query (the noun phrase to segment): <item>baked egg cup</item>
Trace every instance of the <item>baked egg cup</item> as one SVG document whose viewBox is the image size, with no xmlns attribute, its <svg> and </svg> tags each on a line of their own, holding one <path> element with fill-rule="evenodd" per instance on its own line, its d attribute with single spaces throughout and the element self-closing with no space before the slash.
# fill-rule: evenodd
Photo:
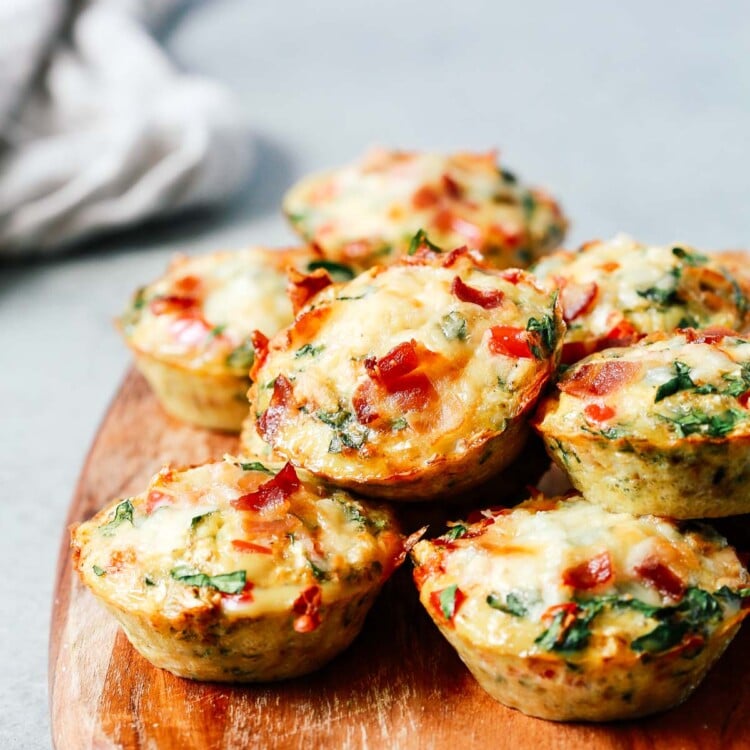
<svg viewBox="0 0 750 750">
<path fill-rule="evenodd" d="M 603 350 L 571 366 L 558 381 L 556 389 L 541 402 L 532 423 L 543 439 L 550 455 L 584 497 L 613 511 L 660 515 L 682 519 L 717 517 L 750 513 L 750 340 L 724 329 L 685 330 L 670 334 L 654 334 L 633 346 Z"/>
<path fill-rule="evenodd" d="M 686 525 L 658 517 L 613 513 L 576 495 L 549 499 L 540 495 L 510 510 L 483 511 L 473 523 L 456 523 L 441 538 L 418 542 L 411 552 L 421 604 L 485 691 L 502 703 L 532 716 L 559 721 L 604 721 L 635 718 L 665 710 L 686 699 L 733 639 L 746 612 L 741 606 L 750 594 L 750 580 L 733 549 L 714 530 L 693 522 Z"/>
<path fill-rule="evenodd" d="M 249 392 L 252 414 L 249 422 L 277 454 L 331 482 L 367 495 L 405 501 L 448 498 L 484 483 L 507 467 L 522 451 L 528 432 L 527 416 L 557 365 L 564 328 L 556 293 L 540 288 L 531 274 L 517 269 L 501 271 L 487 266 L 480 255 L 464 248 L 441 255 L 423 245 L 416 253 L 389 266 L 375 267 L 344 284 L 331 284 L 319 276 L 301 279 L 299 285 L 312 291 L 293 323 L 272 339 L 253 370 L 254 383 Z"/>
<path fill-rule="evenodd" d="M 290 465 L 271 465 L 252 458 L 227 456 L 221 461 L 187 469 L 165 468 L 153 478 L 146 491 L 135 497 L 114 501 L 88 521 L 72 529 L 73 561 L 82 581 L 119 622 L 134 648 L 155 666 L 189 679 L 228 682 L 261 682 L 291 678 L 314 671 L 345 649 L 359 633 L 366 615 L 385 580 L 402 563 L 405 553 L 404 540 L 389 509 L 361 502 L 340 489 L 332 488 Z"/>
</svg>

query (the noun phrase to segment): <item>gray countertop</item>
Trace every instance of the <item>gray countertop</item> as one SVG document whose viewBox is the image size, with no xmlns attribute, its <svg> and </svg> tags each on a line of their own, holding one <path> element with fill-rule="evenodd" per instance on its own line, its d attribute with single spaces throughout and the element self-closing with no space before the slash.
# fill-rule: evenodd
<svg viewBox="0 0 750 750">
<path fill-rule="evenodd" d="M 0 268 L 0 339 L 2 343 L 0 480 L 2 484 L 0 565 L 6 591 L 0 600 L 0 748 L 49 748 L 46 684 L 48 623 L 55 565 L 67 507 L 88 445 L 129 360 L 110 323 L 135 286 L 159 274 L 172 252 L 290 242 L 291 237 L 277 211 L 283 189 L 305 172 L 350 160 L 371 143 L 437 149 L 499 147 L 506 166 L 558 195 L 573 222 L 570 244 L 623 231 L 653 242 L 680 240 L 708 249 L 747 246 L 750 242 L 750 160 L 747 149 L 750 120 L 750 18 L 745 2 L 523 2 L 338 2 L 256 3 L 227 0 L 196 5 L 166 42 L 181 64 L 225 82 L 238 95 L 257 136 L 258 160 L 253 181 L 229 207 L 101 240 L 66 258 Z"/>
</svg>

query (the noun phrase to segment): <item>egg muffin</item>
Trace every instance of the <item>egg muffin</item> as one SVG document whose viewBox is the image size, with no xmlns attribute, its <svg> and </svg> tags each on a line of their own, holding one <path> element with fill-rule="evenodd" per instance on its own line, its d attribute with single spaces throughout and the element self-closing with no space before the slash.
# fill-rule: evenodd
<svg viewBox="0 0 750 750">
<path fill-rule="evenodd" d="M 686 330 L 671 334 L 655 334 L 630 347 L 608 349 L 587 358 L 568 369 L 557 384 L 556 392 L 541 403 L 534 422 L 554 460 L 568 475 L 573 485 L 588 499 L 613 510 L 688 518 L 718 517 L 750 512 L 750 340 L 721 329 Z"/>
<path fill-rule="evenodd" d="M 414 576 L 423 606 L 483 688 L 496 700 L 531 715 L 554 720 L 601 721 L 632 718 L 664 710 L 686 699 L 731 641 L 746 613 L 741 604 L 750 594 L 750 580 L 732 548 L 715 531 L 694 522 L 683 524 L 657 517 L 613 513 L 576 495 L 563 498 L 538 496 L 508 511 L 486 511 L 473 523 L 456 523 L 441 538 L 420 542 L 413 548 Z"/>
<path fill-rule="evenodd" d="M 483 252 L 491 264 L 498 267 L 525 266 L 534 259 L 560 245 L 568 225 L 557 203 L 544 191 L 521 184 L 513 174 L 498 166 L 496 152 L 442 154 L 373 149 L 358 161 L 338 169 L 306 177 L 291 188 L 284 198 L 283 208 L 294 229 L 307 241 L 315 243 L 329 259 L 365 269 L 375 264 L 387 263 L 406 253 L 414 236 L 423 229 L 436 245 L 444 249 L 465 245 Z"/>
<path fill-rule="evenodd" d="M 73 560 L 83 582 L 118 620 L 131 643 L 153 665 L 195 680 L 251 682 L 285 679 L 314 671 L 347 647 L 359 632 L 369 608 L 385 580 L 404 559 L 404 542 L 389 509 L 362 503 L 341 490 L 330 488 L 289 464 L 272 466 L 252 459 L 226 456 L 223 461 L 187 469 L 163 469 L 141 495 L 114 502 L 72 532 Z"/>
<path fill-rule="evenodd" d="M 315 270 L 319 264 L 331 266 L 311 249 L 276 250 L 257 247 L 233 252 L 225 251 L 194 257 L 180 256 L 171 263 L 165 275 L 155 282 L 138 290 L 118 323 L 137 365 L 170 415 L 198 426 L 227 431 L 238 431 L 248 410 L 246 395 L 250 382 L 248 375 L 258 343 L 290 323 L 293 318 L 292 305 L 286 295 L 287 280 L 286 269 Z"/>
<path fill-rule="evenodd" d="M 607 242 L 596 241 L 585 244 L 576 253 L 560 251 L 542 260 L 532 270 L 535 275 L 559 288 L 567 329 L 562 362 L 572 363 L 587 355 L 605 348 L 630 344 L 650 333 L 688 327 L 701 328 L 721 326 L 734 330 L 742 330 L 748 311 L 748 301 L 739 278 L 716 259 L 684 245 L 653 246 L 639 243 L 622 234 Z"/>
<path fill-rule="evenodd" d="M 559 357 L 563 325 L 556 293 L 543 290 L 529 273 L 517 269 L 501 271 L 486 266 L 480 255 L 462 248 L 443 255 L 422 247 L 418 253 L 390 266 L 376 266 L 347 283 L 320 287 L 321 278 L 300 279 L 300 284 L 313 292 L 292 325 L 274 337 L 256 365 L 249 396 L 258 433 L 279 455 L 336 484 L 370 495 L 402 500 L 424 500 L 453 495 L 478 485 L 506 467 L 522 449 L 528 429 L 525 417 L 555 369 Z"/>
</svg>

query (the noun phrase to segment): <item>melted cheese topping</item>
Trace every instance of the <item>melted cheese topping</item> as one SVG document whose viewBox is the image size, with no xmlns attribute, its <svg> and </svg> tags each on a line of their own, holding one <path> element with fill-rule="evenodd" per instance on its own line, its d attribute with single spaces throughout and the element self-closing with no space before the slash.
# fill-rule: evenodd
<svg viewBox="0 0 750 750">
<path fill-rule="evenodd" d="M 725 586 L 735 591 L 748 585 L 749 578 L 731 547 L 711 529 L 694 525 L 688 531 L 663 518 L 609 512 L 576 496 L 551 500 L 540 497 L 498 514 L 487 512 L 485 520 L 466 527 L 467 533 L 451 542 L 444 539 L 417 543 L 412 554 L 417 564 L 415 576 L 431 616 L 446 626 L 445 605 L 452 615 L 450 625 L 476 645 L 525 656 L 549 653 L 549 643 L 538 642 L 561 605 L 589 600 L 611 598 L 588 624 L 591 632 L 585 647 L 566 654 L 564 658 L 578 660 L 599 649 L 599 657 L 612 656 L 623 640 L 628 643 L 654 629 L 659 622 L 632 606 L 611 606 L 611 600 L 635 600 L 657 608 L 677 604 L 684 594 L 668 597 L 644 571 L 662 564 L 685 591 L 691 586 L 712 593 Z M 571 585 L 570 580 L 578 581 L 571 571 L 606 556 L 608 576 L 599 572 L 600 582 L 593 586 Z M 723 617 L 736 616 L 740 600 L 724 604 Z M 454 585 L 461 592 L 441 601 L 440 594 Z"/>
<path fill-rule="evenodd" d="M 533 277 L 522 271 L 498 272 L 485 267 L 474 254 L 460 252 L 371 269 L 347 284 L 327 288 L 302 310 L 293 326 L 273 339 L 250 395 L 265 439 L 278 451 L 311 470 L 331 477 L 385 479 L 399 474 L 414 476 L 438 458 L 460 456 L 480 442 L 503 432 L 509 423 L 530 407 L 554 369 L 563 330 L 555 295 L 538 288 Z M 384 382 L 376 371 L 405 348 L 418 362 L 396 383 Z M 499 301 L 490 308 L 458 297 L 454 286 L 461 282 L 480 295 L 497 295 Z M 281 376 L 291 392 L 281 404 L 276 398 Z M 263 420 L 273 424 L 263 433 Z"/>
<path fill-rule="evenodd" d="M 750 412 L 747 407 L 750 390 L 750 341 L 732 335 L 715 337 L 713 343 L 704 342 L 699 331 L 669 336 L 656 334 L 631 347 L 610 349 L 586 358 L 568 370 L 558 384 L 559 394 L 540 409 L 542 432 L 556 435 L 593 434 L 611 439 L 626 438 L 640 439 L 655 444 L 674 444 L 684 439 L 717 441 L 750 434 Z"/>
<path fill-rule="evenodd" d="M 319 586 L 324 603 L 353 592 L 377 588 L 400 562 L 402 539 L 389 510 L 356 501 L 343 491 L 330 489 L 300 471 L 298 489 L 266 498 L 256 510 L 235 508 L 238 498 L 252 494 L 273 479 L 279 469 L 227 456 L 223 461 L 181 471 L 165 469 L 154 477 L 146 493 L 109 506 L 74 531 L 73 542 L 82 578 L 100 598 L 130 612 L 159 613 L 176 620 L 190 611 L 218 607 L 228 617 L 252 617 L 293 611 L 295 601 L 309 586 Z M 228 586 L 238 591 L 221 591 Z"/>
<path fill-rule="evenodd" d="M 252 362 L 251 333 L 257 329 L 269 337 L 293 320 L 292 308 L 286 293 L 288 267 L 304 270 L 317 256 L 305 249 L 281 250 L 252 248 L 234 252 L 219 252 L 191 258 L 179 257 L 172 263 L 164 276 L 136 293 L 129 309 L 121 319 L 121 326 L 130 346 L 135 350 L 191 370 L 246 376 Z"/>
<path fill-rule="evenodd" d="M 544 252 L 559 245 L 566 229 L 566 222 L 554 200 L 540 190 L 529 189 L 519 184 L 514 176 L 498 168 L 495 153 L 442 155 L 430 153 L 411 153 L 378 149 L 370 152 L 360 161 L 333 171 L 308 177 L 293 187 L 284 198 L 284 209 L 296 230 L 307 240 L 315 243 L 330 257 L 367 267 L 389 256 L 395 258 L 405 253 L 412 237 L 422 228 L 438 246 L 448 249 L 463 245 L 482 250 L 492 264 L 499 267 L 524 266 Z"/>
<path fill-rule="evenodd" d="M 585 245 L 576 253 L 560 252 L 542 260 L 533 270 L 536 275 L 560 288 L 567 326 L 566 342 L 607 343 L 607 339 L 636 339 L 653 332 L 689 327 L 725 326 L 733 330 L 742 330 L 748 305 L 737 279 L 731 273 L 712 259 L 684 245 L 652 246 L 639 243 L 623 234 L 607 242 L 592 242 Z M 573 355 L 569 361 L 581 358 Z"/>
</svg>

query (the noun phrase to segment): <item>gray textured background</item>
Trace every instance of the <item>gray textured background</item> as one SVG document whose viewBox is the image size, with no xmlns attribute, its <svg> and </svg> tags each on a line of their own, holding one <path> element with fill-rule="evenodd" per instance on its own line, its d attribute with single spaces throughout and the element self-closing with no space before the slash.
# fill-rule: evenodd
<svg viewBox="0 0 750 750">
<path fill-rule="evenodd" d="M 0 599 L 0 748 L 49 748 L 46 688 L 47 634 L 54 569 L 64 516 L 85 452 L 129 358 L 110 325 L 134 286 L 158 274 L 173 251 L 197 251 L 255 243 L 285 243 L 291 238 L 277 211 L 283 189 L 305 172 L 349 160 L 371 143 L 437 149 L 499 147 L 507 166 L 558 195 L 573 222 L 572 243 L 623 231 L 653 242 L 680 240 L 706 248 L 750 245 L 748 134 L 750 130 L 750 8 L 742 2 L 477 2 L 286 2 L 221 1 L 202 4 L 185 16 L 166 43 L 182 65 L 226 82 L 240 97 L 258 138 L 258 166 L 252 183 L 228 209 L 98 242 L 69 258 L 0 269 L 1 438 L 0 565 L 4 590 Z"/>
</svg>

